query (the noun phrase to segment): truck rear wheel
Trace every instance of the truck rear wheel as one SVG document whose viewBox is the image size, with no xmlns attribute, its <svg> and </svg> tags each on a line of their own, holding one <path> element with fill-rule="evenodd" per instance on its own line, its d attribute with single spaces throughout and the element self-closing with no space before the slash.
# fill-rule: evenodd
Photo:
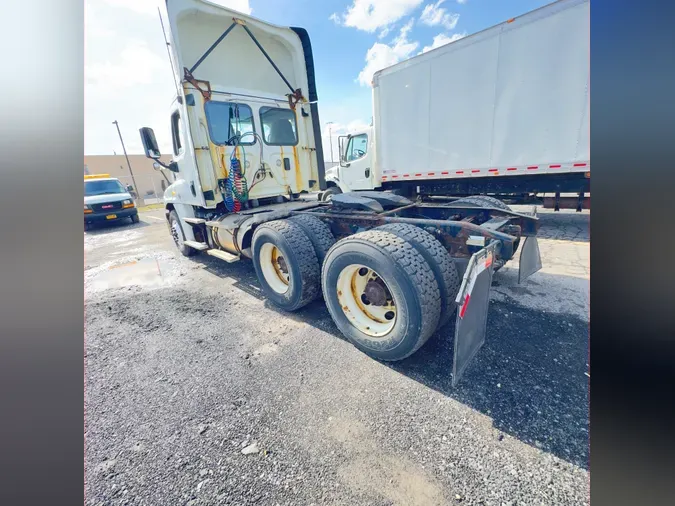
<svg viewBox="0 0 675 506">
<path fill-rule="evenodd" d="M 456 308 L 455 299 L 460 287 L 460 281 L 458 271 L 451 256 L 439 241 L 431 234 L 419 227 L 413 225 L 400 223 L 394 223 L 379 227 L 375 230 L 384 230 L 395 234 L 413 245 L 424 258 L 429 265 L 439 286 L 441 305 L 441 313 L 438 328 L 443 327 L 450 320 Z"/>
<path fill-rule="evenodd" d="M 479 195 L 475 196 L 461 198 L 453 202 L 456 203 L 460 203 L 464 202 L 474 204 L 480 206 L 487 206 L 508 211 L 513 211 L 507 204 L 496 198 L 483 195 Z"/>
<path fill-rule="evenodd" d="M 174 242 L 181 253 L 183 255 L 187 257 L 193 256 L 198 253 L 198 251 L 184 244 L 185 237 L 180 220 L 175 210 L 172 210 L 169 215 L 169 220 L 168 225 Z"/>
<path fill-rule="evenodd" d="M 309 237 L 318 259 L 321 266 L 328 251 L 335 243 L 335 239 L 328 225 L 315 216 L 304 214 L 302 215 L 295 215 L 289 218 L 290 221 L 298 225 L 305 233 Z"/>
<path fill-rule="evenodd" d="M 255 231 L 252 242 L 253 262 L 259 282 L 267 298 L 278 307 L 287 311 L 294 311 L 304 306 L 320 295 L 320 265 L 310 239 L 300 226 L 288 220 L 276 220 L 260 225 Z"/>
<path fill-rule="evenodd" d="M 440 315 L 441 299 L 438 286 L 432 270 L 425 259 L 412 244 L 391 232 L 380 230 L 370 230 L 342 239 L 331 248 L 324 262 L 322 272 L 322 288 L 327 307 L 337 327 L 358 349 L 377 359 L 392 361 L 401 360 L 411 355 L 421 347 L 436 330 Z"/>
</svg>

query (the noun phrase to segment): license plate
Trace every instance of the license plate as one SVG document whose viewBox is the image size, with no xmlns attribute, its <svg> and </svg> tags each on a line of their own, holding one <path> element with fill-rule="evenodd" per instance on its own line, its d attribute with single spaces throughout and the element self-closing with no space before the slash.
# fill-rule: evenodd
<svg viewBox="0 0 675 506">
<path fill-rule="evenodd" d="M 110 220 L 112 219 L 116 219 L 117 217 L 117 215 L 115 214 L 111 214 L 106 216 L 106 219 Z"/>
</svg>

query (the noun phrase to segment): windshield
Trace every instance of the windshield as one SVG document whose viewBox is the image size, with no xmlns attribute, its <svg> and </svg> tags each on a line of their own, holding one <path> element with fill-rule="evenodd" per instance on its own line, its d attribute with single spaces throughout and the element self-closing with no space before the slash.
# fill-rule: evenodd
<svg viewBox="0 0 675 506">
<path fill-rule="evenodd" d="M 94 181 L 86 181 L 84 184 L 84 196 L 90 196 L 108 194 L 115 194 L 126 193 L 125 189 L 119 181 L 115 180 L 96 180 Z"/>
</svg>

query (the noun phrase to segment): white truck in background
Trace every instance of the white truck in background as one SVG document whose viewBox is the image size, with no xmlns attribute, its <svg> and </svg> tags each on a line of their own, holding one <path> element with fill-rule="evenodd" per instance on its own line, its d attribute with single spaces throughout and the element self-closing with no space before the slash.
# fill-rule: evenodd
<svg viewBox="0 0 675 506">
<path fill-rule="evenodd" d="M 388 191 L 348 192 L 321 203 L 307 194 L 326 189 L 312 49 L 308 33 L 303 28 L 275 26 L 204 0 L 166 0 L 171 40 L 169 49 L 177 90 L 168 117 L 172 131 L 173 161 L 164 163 L 152 128 L 141 128 L 140 132 L 146 155 L 155 161 L 157 170 L 171 170 L 177 177 L 163 194 L 168 229 L 179 251 L 188 258 L 201 252 L 228 263 L 252 259 L 263 296 L 283 311 L 295 311 L 322 297 L 336 326 L 353 345 L 376 359 L 394 361 L 413 355 L 439 328 L 454 332 L 453 385 L 457 382 L 485 340 L 492 273 L 518 255 L 520 281 L 542 268 L 537 241 L 538 220 L 535 215 L 514 212 L 497 199 L 480 196 L 449 202 L 428 202 L 423 194 L 413 200 Z M 353 141 L 350 148 L 358 154 L 361 147 Z M 413 149 L 420 139 L 411 134 Z M 455 325 L 445 327 L 455 316 Z"/>
<path fill-rule="evenodd" d="M 590 188 L 590 112 L 589 83 L 590 43 L 590 0 L 561 0 L 379 71 L 373 77 L 373 125 L 339 138 L 340 163 L 326 172 L 327 189 L 321 198 L 328 199 L 337 193 L 364 190 L 396 190 L 405 195 L 455 196 L 489 194 L 517 201 L 543 193 L 573 193 L 579 196 L 572 203 L 579 209 Z"/>
</svg>

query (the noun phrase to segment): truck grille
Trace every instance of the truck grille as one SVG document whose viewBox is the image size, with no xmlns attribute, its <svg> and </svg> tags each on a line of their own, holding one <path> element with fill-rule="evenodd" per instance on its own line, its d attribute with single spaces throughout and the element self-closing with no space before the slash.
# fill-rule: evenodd
<svg viewBox="0 0 675 506">
<path fill-rule="evenodd" d="M 122 204 L 121 200 L 116 202 L 113 202 L 97 204 L 92 204 L 91 206 L 94 212 L 100 213 L 112 211 L 122 209 Z"/>
</svg>

